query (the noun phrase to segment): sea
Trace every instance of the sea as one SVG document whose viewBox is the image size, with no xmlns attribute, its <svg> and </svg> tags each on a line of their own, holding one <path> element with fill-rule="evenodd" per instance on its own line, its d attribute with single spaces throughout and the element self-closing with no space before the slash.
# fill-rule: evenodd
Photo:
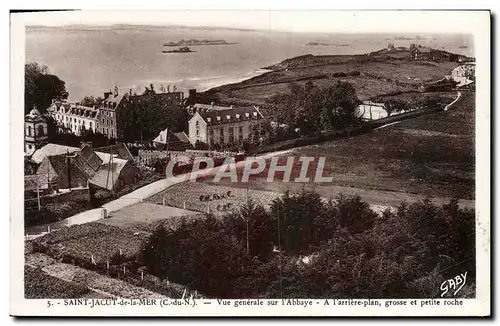
<svg viewBox="0 0 500 326">
<path fill-rule="evenodd" d="M 350 34 L 298 33 L 257 30 L 247 30 L 224 28 L 205 28 L 174 26 L 118 25 L 106 26 L 83 25 L 53 26 L 27 26 L 25 42 L 26 62 L 35 62 L 47 66 L 50 73 L 56 75 L 65 82 L 70 101 L 78 101 L 87 96 L 100 96 L 117 86 L 120 92 L 132 91 L 140 94 L 152 83 L 157 91 L 161 86 L 186 92 L 192 88 L 203 91 L 219 85 L 241 81 L 264 73 L 263 68 L 292 57 L 308 54 L 319 55 L 360 54 L 385 48 L 390 42 L 396 46 L 408 46 L 413 43 L 474 57 L 473 39 L 468 35 L 446 34 L 414 34 L 410 35 L 386 34 Z M 182 39 L 213 40 L 222 40 L 237 44 L 190 46 L 192 53 L 162 53 L 162 49 L 173 49 L 162 46 L 168 42 L 176 42 Z M 308 45 L 309 42 L 327 43 L 327 45 Z"/>
</svg>

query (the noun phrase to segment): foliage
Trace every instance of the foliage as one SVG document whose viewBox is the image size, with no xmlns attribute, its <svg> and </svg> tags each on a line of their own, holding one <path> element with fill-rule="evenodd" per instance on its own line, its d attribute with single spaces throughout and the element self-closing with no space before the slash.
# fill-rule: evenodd
<svg viewBox="0 0 500 326">
<path fill-rule="evenodd" d="M 48 123 L 49 137 L 48 142 L 63 145 L 75 147 L 80 147 L 82 144 L 82 142 L 90 142 L 94 148 L 105 146 L 112 145 L 116 143 L 116 139 L 111 139 L 104 135 L 100 133 L 96 133 L 91 130 L 85 129 L 82 130 L 80 136 L 75 135 L 71 131 L 67 130 L 59 124 L 50 122 Z M 54 121 L 51 117 L 48 121 Z"/>
<path fill-rule="evenodd" d="M 173 103 L 166 103 L 162 96 L 149 93 L 145 96 L 142 96 L 140 100 L 131 100 L 120 110 L 120 117 L 121 124 L 119 132 L 120 137 L 125 141 L 148 141 L 153 139 L 163 130 L 167 128 L 172 132 L 178 132 L 185 131 L 189 117 L 187 110 L 183 109 L 179 104 Z"/>
<path fill-rule="evenodd" d="M 322 88 L 315 86 L 311 81 L 307 81 L 303 87 L 292 83 L 290 87 L 290 94 L 279 94 L 272 97 L 269 101 L 277 115 L 276 119 L 279 123 L 283 123 L 287 125 L 289 131 L 299 129 L 301 135 L 310 135 L 324 130 L 341 129 L 359 122 L 356 116 L 356 109 L 359 101 L 353 86 L 347 82 L 339 81 L 335 84 L 326 88 Z"/>
<path fill-rule="evenodd" d="M 25 64 L 25 114 L 28 114 L 33 107 L 36 107 L 41 113 L 45 112 L 52 102 L 53 99 L 66 99 L 68 96 L 65 86 L 65 82 L 60 79 L 55 75 L 49 74 L 47 66 L 40 66 L 38 63 L 33 62 Z"/>
<path fill-rule="evenodd" d="M 68 201 L 66 202 L 59 202 L 51 204 L 42 205 L 41 210 L 38 210 L 37 206 L 31 207 L 25 207 L 25 227 L 28 227 L 34 225 L 49 223 L 61 220 L 69 217 L 84 211 L 92 208 L 88 202 L 84 201 Z"/>
<path fill-rule="evenodd" d="M 80 101 L 80 105 L 90 107 L 99 107 L 99 106 L 104 100 L 102 97 L 98 96 L 97 97 L 91 96 L 86 96 Z"/>
<path fill-rule="evenodd" d="M 25 265 L 24 268 L 24 296 L 28 299 L 50 299 L 79 298 L 91 292 L 87 287 L 71 282 L 65 281 L 49 275 L 38 269 Z"/>
<path fill-rule="evenodd" d="M 381 215 L 376 214 L 358 197 L 338 196 L 335 200 L 323 201 L 316 192 L 304 192 L 297 194 L 286 193 L 272 204 L 269 212 L 250 201 L 239 211 L 218 220 L 210 216 L 184 224 L 175 230 L 158 228 L 144 245 L 142 259 L 152 273 L 163 278 L 168 278 L 212 296 L 229 298 L 242 297 L 294 298 L 301 297 L 375 298 L 440 297 L 439 285 L 446 279 L 454 276 L 460 271 L 468 271 L 472 282 L 464 295 L 474 295 L 474 211 L 459 209 L 456 199 L 439 208 L 427 200 L 409 205 L 403 202 L 397 210 L 387 210 Z M 247 254 L 247 238 L 251 255 Z M 278 243 L 278 218 L 280 238 Z"/>
</svg>

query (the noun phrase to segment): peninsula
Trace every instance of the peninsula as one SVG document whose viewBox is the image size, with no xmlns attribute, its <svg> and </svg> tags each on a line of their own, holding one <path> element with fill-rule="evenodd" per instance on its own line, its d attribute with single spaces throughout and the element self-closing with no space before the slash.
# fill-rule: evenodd
<svg viewBox="0 0 500 326">
<path fill-rule="evenodd" d="M 475 59 L 466 56 L 417 45 L 411 47 L 395 46 L 390 43 L 387 48 L 364 54 L 340 55 L 304 55 L 288 59 L 276 64 L 263 68 L 268 71 L 261 75 L 236 83 L 218 86 L 199 94 L 208 104 L 212 101 L 228 105 L 257 105 L 264 107 L 269 106 L 269 101 L 276 93 L 285 94 L 289 92 L 292 84 L 303 86 L 306 82 L 310 81 L 321 87 L 333 85 L 340 80 L 348 82 L 354 87 L 360 100 L 375 100 L 393 98 L 404 100 L 417 96 L 426 87 L 450 74 L 453 69 Z"/>
<path fill-rule="evenodd" d="M 201 40 L 193 39 L 187 40 L 181 39 L 180 41 L 176 42 L 169 42 L 162 45 L 170 47 L 177 46 L 188 46 L 207 45 L 223 45 L 238 44 L 236 43 L 230 43 L 224 40 Z"/>
</svg>

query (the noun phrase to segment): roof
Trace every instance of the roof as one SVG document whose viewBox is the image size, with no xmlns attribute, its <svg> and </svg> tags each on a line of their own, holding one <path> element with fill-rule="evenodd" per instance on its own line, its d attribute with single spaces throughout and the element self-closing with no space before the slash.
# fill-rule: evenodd
<svg viewBox="0 0 500 326">
<path fill-rule="evenodd" d="M 223 106 L 219 106 L 212 104 L 208 104 L 196 103 L 191 106 L 191 107 L 196 109 L 197 113 L 200 109 L 203 110 L 223 110 L 234 109 L 231 107 Z"/>
<path fill-rule="evenodd" d="M 37 174 L 41 183 L 45 184 L 50 181 L 51 182 L 58 177 L 62 175 L 66 174 L 68 167 L 68 155 L 66 154 L 57 155 L 49 156 L 45 159 L 48 161 L 49 166 L 45 167 L 43 164 L 38 167 Z M 87 179 L 94 175 L 95 173 L 80 155 L 79 153 L 74 153 L 69 156 L 70 167 L 71 171 L 71 176 L 76 177 L 74 176 L 82 175 Z"/>
<path fill-rule="evenodd" d="M 99 111 L 95 108 L 78 105 L 71 105 L 70 104 L 69 109 L 66 109 L 66 113 L 82 117 L 96 119 Z"/>
<path fill-rule="evenodd" d="M 189 137 L 187 136 L 185 132 L 177 132 L 179 133 L 174 133 L 175 136 L 181 141 L 185 143 L 190 143 Z"/>
<path fill-rule="evenodd" d="M 126 145 L 123 143 L 118 143 L 114 145 L 113 145 L 95 148 L 94 151 L 104 153 L 110 154 L 111 153 L 116 154 L 118 158 L 126 160 L 134 160 L 133 156 Z"/>
<path fill-rule="evenodd" d="M 58 100 L 59 101 L 54 101 L 52 105 L 46 110 L 49 112 L 53 112 L 57 111 L 58 112 L 65 113 L 69 112 L 69 110 L 71 106 L 71 104 L 67 102 L 63 102 Z"/>
<path fill-rule="evenodd" d="M 129 97 L 131 103 L 137 104 L 146 103 L 149 101 L 158 101 L 162 104 L 166 106 L 179 106 L 182 104 L 183 96 L 183 92 L 172 92 L 168 93 L 161 93 L 142 95 L 135 95 Z"/>
<path fill-rule="evenodd" d="M 107 162 L 102 164 L 97 172 L 93 176 L 93 177 L 89 179 L 89 183 L 96 186 L 109 190 L 113 189 L 118 181 L 121 172 L 128 162 L 124 160 L 117 158 L 113 158 L 113 161 L 110 163 Z"/>
<path fill-rule="evenodd" d="M 30 112 L 30 113 L 25 116 L 25 120 L 28 121 L 44 121 L 45 119 L 46 118 L 42 115 L 40 113 L 36 108 L 33 108 Z"/>
<path fill-rule="evenodd" d="M 363 101 L 361 105 L 367 105 L 372 106 L 383 107 L 386 105 L 383 103 L 378 103 L 370 101 Z"/>
<path fill-rule="evenodd" d="M 126 96 L 125 94 L 120 95 L 116 95 L 112 93 L 110 93 L 103 101 L 99 107 L 99 109 L 101 109 L 116 110 L 122 101 Z"/>
<path fill-rule="evenodd" d="M 69 152 L 73 152 L 79 150 L 79 148 L 75 147 L 68 146 L 50 143 L 49 143 L 34 152 L 31 158 L 34 163 L 40 164 L 43 160 L 44 158 L 48 156 L 57 155 Z"/>
<path fill-rule="evenodd" d="M 157 137 L 153 140 L 153 142 L 163 144 L 167 144 L 167 140 L 169 143 L 180 142 L 185 143 L 189 143 L 189 139 L 185 133 L 183 132 L 174 133 L 172 132 L 167 128 L 164 130 L 160 131 L 160 132 Z"/>
<path fill-rule="evenodd" d="M 85 160 L 90 167 L 95 171 L 96 171 L 100 168 L 99 167 L 103 162 L 101 158 L 87 145 L 85 145 L 80 149 L 80 153 L 79 153 Z"/>
<path fill-rule="evenodd" d="M 199 114 L 208 125 L 226 124 L 240 121 L 253 120 L 259 120 L 264 118 L 258 108 L 254 106 L 249 106 L 247 107 L 240 107 L 231 109 L 208 111 L 200 111 L 195 114 Z"/>
<path fill-rule="evenodd" d="M 48 189 L 48 183 L 44 183 L 42 177 L 38 175 L 25 175 L 24 178 L 24 190 L 33 190 Z"/>
</svg>

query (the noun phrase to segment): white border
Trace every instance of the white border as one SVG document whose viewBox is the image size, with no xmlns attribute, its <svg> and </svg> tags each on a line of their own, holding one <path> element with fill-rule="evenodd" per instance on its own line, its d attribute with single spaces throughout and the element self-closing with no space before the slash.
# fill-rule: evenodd
<svg viewBox="0 0 500 326">
<path fill-rule="evenodd" d="M 472 34 L 475 42 L 477 87 L 476 88 L 476 159 L 477 269 L 477 300 L 466 300 L 467 306 L 457 309 L 447 309 L 442 306 L 419 310 L 391 309 L 390 315 L 453 315 L 457 316 L 478 315 L 488 315 L 490 311 L 490 127 L 490 21 L 488 12 L 416 12 L 385 12 L 381 11 L 363 12 L 334 12 L 336 19 L 329 19 L 328 23 L 336 21 L 332 26 L 342 31 L 342 26 L 350 26 L 350 31 L 365 32 L 374 30 L 373 20 L 377 22 L 376 29 L 380 31 L 394 32 L 394 21 L 398 24 L 398 31 L 418 31 L 461 32 Z M 11 214 L 11 313 L 15 315 L 118 315 L 186 315 L 190 316 L 201 315 L 209 316 L 266 315 L 350 315 L 359 316 L 367 314 L 374 315 L 388 315 L 384 309 L 364 310 L 344 308 L 340 311 L 318 308 L 314 310 L 301 311 L 297 308 L 283 308 L 279 311 L 273 308 L 256 311 L 248 307 L 234 309 L 200 305 L 199 310 L 173 309 L 166 310 L 159 307 L 138 308 L 131 311 L 130 307 L 117 307 L 102 309 L 86 309 L 82 306 L 70 310 L 62 306 L 46 309 L 46 300 L 24 300 L 23 295 L 22 267 L 24 263 L 22 214 L 23 182 L 22 156 L 23 150 L 22 128 L 23 124 L 23 103 L 24 25 L 39 19 L 48 19 L 53 22 L 60 21 L 57 17 L 72 17 L 79 22 L 87 21 L 85 16 L 101 20 L 111 16 L 109 12 L 102 15 L 99 12 L 57 13 L 47 14 L 25 14 L 21 17 L 11 16 L 11 101 L 10 105 L 11 119 L 10 143 L 11 147 L 11 190 L 10 194 Z M 289 16 L 274 12 L 256 19 L 267 20 L 268 26 L 274 29 L 293 29 L 300 32 L 301 26 L 317 26 L 318 19 L 310 18 L 297 21 L 293 15 Z M 132 17 L 148 21 L 148 17 L 157 17 L 157 13 L 140 12 L 124 13 L 112 11 L 113 17 Z M 273 24 L 269 24 L 269 16 L 272 17 Z M 319 12 L 324 20 L 325 14 Z"/>
</svg>

